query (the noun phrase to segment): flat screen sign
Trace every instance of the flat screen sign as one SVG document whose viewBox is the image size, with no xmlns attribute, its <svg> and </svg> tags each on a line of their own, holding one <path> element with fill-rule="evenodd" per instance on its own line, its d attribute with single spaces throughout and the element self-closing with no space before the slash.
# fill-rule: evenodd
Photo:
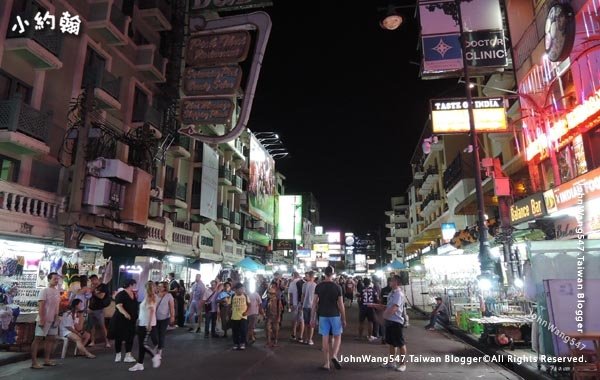
<svg viewBox="0 0 600 380">
<path fill-rule="evenodd" d="M 467 100 L 463 98 L 457 99 L 435 99 L 431 101 L 433 132 L 439 134 L 462 133 L 468 133 L 470 129 Z M 473 99 L 473 110 L 476 132 L 506 132 L 508 128 L 504 98 L 500 97 L 492 98 L 477 98 Z"/>
</svg>

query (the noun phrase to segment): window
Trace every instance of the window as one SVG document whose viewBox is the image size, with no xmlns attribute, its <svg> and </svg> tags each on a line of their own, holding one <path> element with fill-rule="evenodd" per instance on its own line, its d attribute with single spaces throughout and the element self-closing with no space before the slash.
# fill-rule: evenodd
<svg viewBox="0 0 600 380">
<path fill-rule="evenodd" d="M 171 181 L 175 180 L 175 169 L 172 167 L 167 165 L 165 174 L 166 178 L 167 181 Z"/>
<path fill-rule="evenodd" d="M 97 52 L 92 48 L 88 45 L 84 66 L 84 79 L 82 82 L 83 87 L 86 83 L 86 78 L 91 75 L 96 76 L 94 83 L 99 83 L 98 79 L 104 70 L 106 63 L 106 59 Z"/>
<path fill-rule="evenodd" d="M 148 105 L 148 97 L 146 93 L 145 93 L 137 87 L 135 89 L 133 107 L 133 111 L 132 122 L 145 122 L 145 116 Z"/>
<path fill-rule="evenodd" d="M 0 155 L 0 179 L 5 181 L 14 182 L 18 182 L 18 176 L 19 172 L 20 162 L 5 156 Z"/>
<path fill-rule="evenodd" d="M 599 126 L 589 131 L 584 137 L 585 153 L 587 160 L 587 168 L 590 170 L 600 167 L 600 126 Z"/>
<path fill-rule="evenodd" d="M 4 72 L 0 71 L 0 100 L 7 100 L 19 95 L 25 103 L 29 103 L 31 99 L 32 88 L 23 82 L 12 76 Z"/>
<path fill-rule="evenodd" d="M 561 179 L 561 183 L 567 182 L 576 177 L 577 173 L 575 158 L 573 154 L 573 148 L 570 144 L 565 147 L 557 153 L 557 160 Z"/>
</svg>

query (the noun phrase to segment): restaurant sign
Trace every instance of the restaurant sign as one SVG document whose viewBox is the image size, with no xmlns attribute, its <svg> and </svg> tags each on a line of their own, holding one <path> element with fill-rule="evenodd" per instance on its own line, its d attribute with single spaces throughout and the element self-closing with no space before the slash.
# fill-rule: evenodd
<svg viewBox="0 0 600 380">
<path fill-rule="evenodd" d="M 296 247 L 296 241 L 293 239 L 275 239 L 273 240 L 273 244 L 272 251 L 290 250 L 294 250 Z"/>
<path fill-rule="evenodd" d="M 187 66 L 213 66 L 233 64 L 245 61 L 249 50 L 251 39 L 249 32 L 245 31 L 236 31 L 224 33 L 195 36 L 190 39 L 187 45 L 186 62 Z"/>
<path fill-rule="evenodd" d="M 448 133 L 469 133 L 470 127 L 468 109 L 469 102 L 463 98 L 457 99 L 433 99 L 431 102 L 433 133 L 447 134 Z M 472 104 L 475 127 L 478 132 L 505 132 L 508 127 L 504 97 L 495 97 L 493 98 L 477 98 L 473 99 Z"/>
<path fill-rule="evenodd" d="M 201 67 L 187 67 L 184 74 L 183 91 L 185 95 L 190 96 L 223 95 L 234 95 L 240 88 L 242 76 L 242 68 L 238 65 L 232 66 L 210 67 L 203 68 Z"/>
<path fill-rule="evenodd" d="M 546 210 L 543 193 L 537 193 L 516 202 L 510 207 L 510 216 L 511 224 L 515 225 L 530 221 L 546 215 Z"/>
<path fill-rule="evenodd" d="M 545 204 L 549 214 L 570 208 L 579 204 L 600 198 L 600 168 L 596 169 L 576 178 L 553 189 L 549 190 L 544 193 Z"/>
<path fill-rule="evenodd" d="M 234 102 L 230 99 L 195 99 L 189 98 L 182 101 L 181 114 L 181 123 L 187 126 L 192 125 L 225 124 L 230 123 L 234 109 Z"/>
</svg>

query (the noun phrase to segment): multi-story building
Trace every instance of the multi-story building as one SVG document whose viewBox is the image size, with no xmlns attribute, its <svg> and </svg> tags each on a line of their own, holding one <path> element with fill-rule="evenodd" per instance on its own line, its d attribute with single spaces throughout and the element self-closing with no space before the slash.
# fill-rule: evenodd
<svg viewBox="0 0 600 380">
<path fill-rule="evenodd" d="M 406 196 L 391 197 L 391 210 L 384 212 L 390 218 L 386 225 L 387 232 L 386 239 L 389 243 L 386 252 L 390 256 L 390 261 L 398 259 L 402 261 L 404 260 L 404 249 L 406 244 L 408 244 L 410 235 L 409 214 L 409 205 Z"/>
<path fill-rule="evenodd" d="M 8 0 L 0 3 L 0 155 L 3 162 L 0 189 L 4 201 L 0 209 L 0 233 L 13 238 L 91 248 L 102 250 L 106 243 L 117 244 L 115 263 L 128 263 L 129 257 L 171 255 L 214 263 L 235 263 L 244 257 L 242 208 L 248 172 L 248 134 L 231 142 L 212 147 L 177 134 L 177 110 L 186 14 L 185 3 L 162 0 L 38 1 Z M 82 25 L 77 36 L 59 31 L 59 18 L 65 12 L 79 16 Z M 38 13 L 56 15 L 56 30 L 35 30 L 34 16 Z M 201 200 L 207 188 L 216 193 L 216 217 L 202 211 Z M 29 20 L 29 26 L 21 33 L 17 16 Z M 204 162 L 205 150 L 213 151 L 215 164 Z M 78 102 L 86 87 L 93 102 Z M 202 179 L 211 170 L 214 174 L 214 187 Z"/>
</svg>

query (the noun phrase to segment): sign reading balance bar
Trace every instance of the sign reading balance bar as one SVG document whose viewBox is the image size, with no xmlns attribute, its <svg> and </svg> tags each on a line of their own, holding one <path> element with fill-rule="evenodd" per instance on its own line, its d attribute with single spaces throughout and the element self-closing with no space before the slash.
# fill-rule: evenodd
<svg viewBox="0 0 600 380">
<path fill-rule="evenodd" d="M 431 101 L 433 132 L 437 134 L 458 133 L 469 133 L 470 127 L 468 109 L 468 101 L 464 98 L 457 99 L 435 99 Z M 508 127 L 504 98 L 500 97 L 492 98 L 477 98 L 473 99 L 473 113 L 476 131 L 481 132 L 505 132 Z"/>
<path fill-rule="evenodd" d="M 510 215 L 511 225 L 515 225 L 533 220 L 547 215 L 543 193 L 537 193 L 528 197 L 515 202 L 510 209 Z"/>
</svg>

